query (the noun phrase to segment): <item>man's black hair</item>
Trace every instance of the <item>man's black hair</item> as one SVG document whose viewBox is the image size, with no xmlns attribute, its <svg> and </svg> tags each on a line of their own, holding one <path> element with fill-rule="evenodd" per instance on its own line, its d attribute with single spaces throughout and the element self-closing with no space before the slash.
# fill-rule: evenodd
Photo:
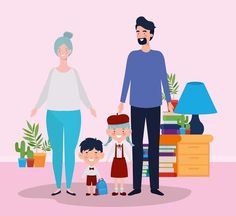
<svg viewBox="0 0 236 216">
<path fill-rule="evenodd" d="M 153 36 L 154 35 L 154 31 L 156 27 L 155 26 L 153 22 L 152 21 L 148 21 L 145 17 L 141 16 L 136 19 L 136 24 L 135 28 L 137 29 L 137 26 L 140 26 L 148 30 L 150 30 L 150 32 Z M 150 39 L 151 40 L 153 37 L 150 38 Z"/>
<path fill-rule="evenodd" d="M 90 151 L 94 149 L 98 151 L 103 152 L 103 146 L 101 141 L 97 139 L 93 138 L 86 138 L 85 140 L 80 143 L 80 152 L 82 152 L 88 150 Z"/>
</svg>

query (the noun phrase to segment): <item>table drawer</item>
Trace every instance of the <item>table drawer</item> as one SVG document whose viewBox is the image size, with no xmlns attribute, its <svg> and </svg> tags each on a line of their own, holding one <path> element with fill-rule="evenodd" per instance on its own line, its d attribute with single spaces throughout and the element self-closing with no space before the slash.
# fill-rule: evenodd
<svg viewBox="0 0 236 216">
<path fill-rule="evenodd" d="M 181 164 L 186 165 L 208 165 L 209 163 L 209 156 L 207 155 L 182 155 L 178 156 L 178 164 L 183 165 Z"/>
<path fill-rule="evenodd" d="M 192 165 L 188 166 L 186 165 L 182 165 L 178 167 L 178 176 L 209 176 L 209 166 L 200 166 L 194 165 L 196 166 Z"/>
<path fill-rule="evenodd" d="M 209 144 L 207 143 L 203 143 L 205 144 L 179 144 L 177 148 L 178 148 L 178 154 L 209 154 Z"/>
</svg>

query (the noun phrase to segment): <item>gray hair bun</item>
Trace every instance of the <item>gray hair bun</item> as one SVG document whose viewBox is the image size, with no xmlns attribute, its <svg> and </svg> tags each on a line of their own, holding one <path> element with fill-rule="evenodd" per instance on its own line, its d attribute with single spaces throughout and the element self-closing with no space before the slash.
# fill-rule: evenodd
<svg viewBox="0 0 236 216">
<path fill-rule="evenodd" d="M 70 39 L 74 36 L 73 35 L 71 32 L 64 32 L 63 36 Z"/>
</svg>

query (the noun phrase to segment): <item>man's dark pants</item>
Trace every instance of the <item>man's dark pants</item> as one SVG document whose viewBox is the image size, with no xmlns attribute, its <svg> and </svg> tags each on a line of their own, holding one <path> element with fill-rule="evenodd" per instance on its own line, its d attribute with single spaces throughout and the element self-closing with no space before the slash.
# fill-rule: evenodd
<svg viewBox="0 0 236 216">
<path fill-rule="evenodd" d="M 159 189 L 159 150 L 160 128 L 160 107 L 148 108 L 140 108 L 131 106 L 131 117 L 132 137 L 132 141 L 134 145 L 133 150 L 133 189 L 137 189 L 137 190 L 141 189 L 142 176 L 143 156 L 143 139 L 145 120 L 146 120 L 149 144 L 148 151 L 149 172 L 150 178 L 150 185 L 151 189 Z"/>
</svg>

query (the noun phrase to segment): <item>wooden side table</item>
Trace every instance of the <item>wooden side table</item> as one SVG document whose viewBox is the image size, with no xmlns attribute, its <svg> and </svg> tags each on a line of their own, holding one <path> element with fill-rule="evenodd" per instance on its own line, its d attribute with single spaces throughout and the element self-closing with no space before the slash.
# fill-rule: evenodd
<svg viewBox="0 0 236 216">
<path fill-rule="evenodd" d="M 213 139 L 213 136 L 209 135 L 160 135 L 160 145 L 167 145 L 169 144 L 176 145 L 176 168 L 177 176 L 209 176 L 210 171 L 210 143 Z"/>
<path fill-rule="evenodd" d="M 213 139 L 213 136 L 209 135 L 182 135 L 180 140 L 177 144 L 177 176 L 209 176 L 210 170 L 210 143 Z"/>
</svg>

